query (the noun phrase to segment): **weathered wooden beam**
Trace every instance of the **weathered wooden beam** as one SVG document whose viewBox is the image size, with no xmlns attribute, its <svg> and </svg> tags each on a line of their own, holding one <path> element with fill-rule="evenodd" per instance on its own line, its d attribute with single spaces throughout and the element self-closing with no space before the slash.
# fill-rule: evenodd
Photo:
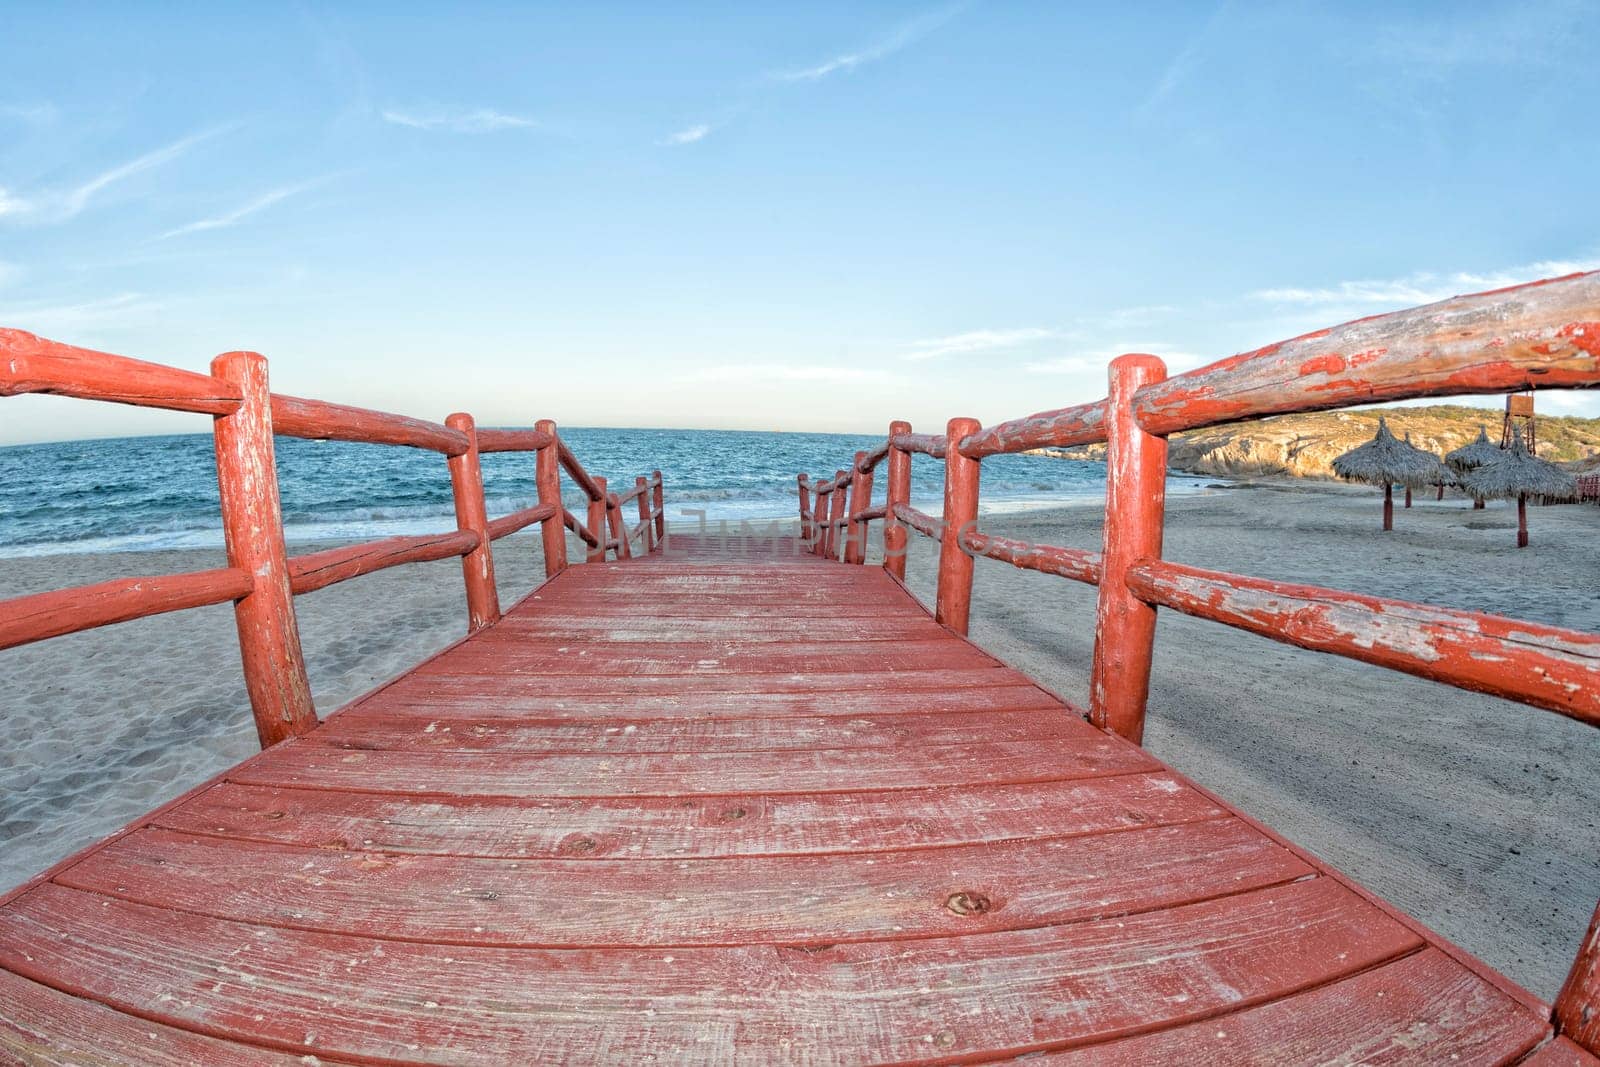
<svg viewBox="0 0 1600 1067">
<path fill-rule="evenodd" d="M 509 430 L 503 429 L 477 429 L 476 436 L 478 453 L 521 452 L 536 451 L 547 446 L 551 440 L 549 435 L 536 429 Z"/>
<path fill-rule="evenodd" d="M 893 508 L 896 519 L 908 527 L 936 541 L 943 541 L 943 532 L 940 520 L 909 505 L 896 503 Z"/>
<path fill-rule="evenodd" d="M 1015 453 L 1045 447 L 1069 447 L 1106 441 L 1105 410 L 1106 402 L 1102 400 L 1044 412 L 1005 422 L 978 431 L 958 443 L 959 450 L 969 458 L 980 459 L 994 454 Z"/>
<path fill-rule="evenodd" d="M 226 602 L 248 595 L 254 585 L 250 575 L 240 568 L 225 568 L 207 571 L 160 576 L 126 578 L 30 595 L 0 601 L 0 650 L 65 634 L 164 613 Z"/>
<path fill-rule="evenodd" d="M 567 547 L 563 527 L 568 518 L 561 496 L 559 450 L 559 439 L 556 423 L 551 420 L 540 420 L 535 425 L 535 429 L 547 435 L 551 442 L 537 450 L 535 460 L 535 473 L 537 496 L 540 507 L 550 509 L 548 517 L 542 520 L 541 531 L 542 551 L 547 579 L 555 575 L 567 567 Z"/>
<path fill-rule="evenodd" d="M 1362 319 L 1241 354 L 1141 389 L 1133 400 L 1138 423 L 1148 433 L 1162 435 L 1250 418 L 1418 398 L 1556 388 L 1585 388 L 1600 385 L 1600 271 L 1449 299 L 1422 307 Z"/>
<path fill-rule="evenodd" d="M 641 523 L 634 530 L 635 535 L 642 532 L 641 544 L 645 554 L 649 554 L 654 549 L 653 536 L 653 525 L 651 521 L 650 500 L 651 483 L 648 477 L 641 475 L 636 477 L 637 511 Z"/>
<path fill-rule="evenodd" d="M 590 501 L 604 501 L 603 479 L 592 477 L 582 465 L 566 443 L 558 439 L 557 444 L 561 465 L 579 488 L 583 490 Z"/>
<path fill-rule="evenodd" d="M 808 475 L 800 473 L 797 477 L 801 540 L 803 544 L 809 545 L 812 541 L 814 524 L 812 517 L 810 495 L 810 485 Z"/>
<path fill-rule="evenodd" d="M 465 452 L 468 446 L 464 435 L 445 426 L 427 421 L 363 408 L 278 394 L 271 397 L 274 433 L 301 438 L 403 446 L 431 450 L 453 457 Z"/>
<path fill-rule="evenodd" d="M 252 591 L 234 602 L 245 682 L 262 748 L 311 731 L 317 723 L 295 616 L 283 530 L 273 442 L 274 423 L 266 360 L 257 353 L 232 352 L 217 356 L 211 364 L 212 374 L 237 389 L 242 399 L 237 410 L 214 419 L 215 452 L 222 522 L 229 565 L 253 576 Z"/>
<path fill-rule="evenodd" d="M 903 451 L 928 455 L 940 459 L 945 458 L 947 440 L 945 435 L 930 435 L 907 432 L 895 435 L 889 440 L 892 446 Z"/>
<path fill-rule="evenodd" d="M 897 436 L 909 435 L 912 431 L 911 423 L 901 420 L 891 421 L 888 432 L 888 470 L 885 498 L 885 521 L 883 529 L 884 567 L 891 575 L 903 581 L 906 573 L 906 556 L 908 536 L 897 513 L 897 507 L 909 506 L 911 469 L 911 454 L 893 443 Z"/>
<path fill-rule="evenodd" d="M 553 517 L 557 510 L 553 505 L 539 504 L 510 513 L 500 518 L 489 520 L 487 524 L 488 536 L 491 541 L 500 539 L 535 523 L 542 522 Z"/>
<path fill-rule="evenodd" d="M 136 406 L 221 415 L 236 411 L 242 399 L 237 388 L 213 376 L 63 344 L 17 329 L 0 329 L 0 397 L 36 393 L 128 404 Z"/>
<path fill-rule="evenodd" d="M 592 530 L 577 518 L 575 514 L 563 508 L 563 522 L 566 528 L 572 531 L 584 544 L 593 548 L 599 545 L 600 539 Z"/>
<path fill-rule="evenodd" d="M 840 560 L 840 527 L 848 513 L 850 493 L 846 470 L 837 470 L 833 483 L 835 487 L 830 494 L 830 503 L 829 518 L 826 531 L 825 555 L 831 560 Z"/>
<path fill-rule="evenodd" d="M 454 413 L 446 418 L 446 426 L 464 435 L 468 444 L 466 451 L 448 460 L 458 530 L 472 532 L 478 541 L 473 548 L 461 557 L 469 620 L 469 634 L 498 621 L 500 613 L 475 425 L 470 413 Z"/>
<path fill-rule="evenodd" d="M 631 559 L 631 549 L 624 528 L 619 497 L 614 493 L 609 493 L 607 503 L 607 518 L 611 541 L 616 545 L 618 559 Z"/>
<path fill-rule="evenodd" d="M 963 546 L 973 554 L 1011 564 L 1019 568 L 1057 575 L 1088 584 L 1098 584 L 1101 577 L 1101 553 L 1028 542 L 989 534 L 974 529 L 968 531 L 962 539 Z"/>
<path fill-rule="evenodd" d="M 1600 1054 L 1600 907 L 1597 907 L 1572 968 L 1555 1002 L 1553 1016 L 1561 1035 L 1593 1053 Z"/>
<path fill-rule="evenodd" d="M 865 556 L 866 520 L 862 517 L 869 506 L 873 481 L 873 466 L 864 464 L 869 452 L 856 451 L 850 477 L 850 509 L 847 515 L 844 562 L 855 565 L 863 565 Z"/>
<path fill-rule="evenodd" d="M 976 523 L 979 496 L 980 462 L 964 455 L 957 449 L 951 448 L 945 452 L 944 529 L 951 535 L 941 539 L 936 598 L 935 619 L 958 634 L 967 634 L 974 567 L 974 560 L 962 547 L 962 538 Z M 975 419 L 958 417 L 948 421 L 945 441 L 958 441 L 981 428 L 981 424 Z"/>
<path fill-rule="evenodd" d="M 664 479 L 661 471 L 657 469 L 652 472 L 653 493 L 652 512 L 654 516 L 655 528 L 655 544 L 663 544 L 665 537 L 664 496 Z"/>
<path fill-rule="evenodd" d="M 1131 405 L 1137 389 L 1165 378 L 1165 365 L 1154 355 L 1130 354 L 1117 357 L 1110 366 L 1107 411 L 1107 489 L 1090 697 L 1091 721 L 1138 744 L 1142 739 L 1156 624 L 1155 608 L 1130 593 L 1125 580 L 1128 569 L 1137 559 L 1160 558 L 1163 528 L 1167 441 L 1140 428 Z"/>
<path fill-rule="evenodd" d="M 592 482 L 599 492 L 589 500 L 586 527 L 596 536 L 586 557 L 586 563 L 604 562 L 608 546 L 607 535 L 608 516 L 610 511 L 605 477 L 593 477 Z"/>
<path fill-rule="evenodd" d="M 1372 597 L 1347 592 L 1208 571 L 1145 558 L 1129 568 L 1125 581 L 1130 592 L 1145 602 L 1234 626 L 1287 644 L 1337 654 L 1474 691 L 1492 694 L 1551 710 L 1592 725 L 1600 725 L 1600 636 L 1495 616 Z"/>
<path fill-rule="evenodd" d="M 888 453 L 890 446 L 886 439 L 885 443 L 865 452 L 858 453 L 855 463 L 855 473 L 870 474 L 885 457 Z"/>
<path fill-rule="evenodd" d="M 471 530 L 457 530 L 443 533 L 401 536 L 328 549 L 293 557 L 288 560 L 291 589 L 297 595 L 313 592 L 343 581 L 399 565 L 432 561 L 470 554 L 479 544 L 479 534 Z"/>
</svg>

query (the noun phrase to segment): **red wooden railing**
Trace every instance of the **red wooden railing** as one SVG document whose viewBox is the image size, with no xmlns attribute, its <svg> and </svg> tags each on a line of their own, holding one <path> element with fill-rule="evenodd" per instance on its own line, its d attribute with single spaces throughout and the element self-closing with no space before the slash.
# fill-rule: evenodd
<svg viewBox="0 0 1600 1067">
<path fill-rule="evenodd" d="M 392 566 L 461 557 L 470 633 L 500 619 L 491 542 L 540 522 L 547 578 L 567 567 L 567 528 L 587 546 L 590 561 L 631 555 L 629 540 L 640 536 L 643 552 L 655 551 L 665 537 L 662 473 L 636 479 L 636 488 L 620 498 L 584 468 L 548 419 L 528 430 L 478 429 L 471 415 L 456 413 L 440 423 L 269 392 L 266 360 L 256 353 L 234 352 L 217 357 L 208 375 L 65 345 L 16 330 L 0 329 L 0 396 L 43 393 L 213 415 L 222 522 L 229 567 L 186 574 L 122 579 L 0 601 L 0 649 L 150 615 L 233 601 L 245 678 L 262 747 L 309 731 L 316 723 L 292 597 Z M 273 445 L 274 435 L 415 447 L 445 455 L 456 515 L 455 531 L 394 537 L 290 557 L 285 544 Z M 537 504 L 491 520 L 486 511 L 480 455 L 501 452 L 535 452 Z M 563 469 L 590 502 L 586 525 L 562 503 L 560 474 Z M 640 526 L 624 532 L 621 505 L 637 496 Z"/>
<path fill-rule="evenodd" d="M 814 553 L 857 565 L 864 561 L 867 525 L 883 519 L 884 568 L 903 580 L 908 528 L 940 542 L 935 618 L 961 634 L 967 631 L 975 557 L 985 557 L 1099 586 L 1089 702 L 1090 721 L 1138 743 L 1142 738 L 1158 607 L 1171 608 L 1297 646 L 1332 653 L 1561 713 L 1600 726 L 1600 636 L 1498 617 L 1181 566 L 1161 560 L 1167 437 L 1174 433 L 1243 419 L 1425 397 L 1600 386 L 1600 271 L 1447 300 L 1425 307 L 1364 319 L 1241 354 L 1169 379 L 1156 356 L 1128 354 L 1110 363 L 1108 398 L 981 428 L 974 419 L 951 419 L 943 435 L 914 434 L 907 422 L 892 422 L 884 446 L 856 454 L 850 468 L 821 483 L 799 476 L 802 538 Z M 976 529 L 981 460 L 994 454 L 1107 443 L 1107 495 L 1101 553 L 995 537 Z M 1592 1051 L 1600 1052 L 1600 913 L 1598 909 L 1553 1012 L 1560 1032 Z M 930 516 L 910 506 L 910 459 L 914 453 L 944 460 L 943 517 Z M 888 485 L 881 507 L 870 504 L 871 471 L 887 455 Z"/>
</svg>

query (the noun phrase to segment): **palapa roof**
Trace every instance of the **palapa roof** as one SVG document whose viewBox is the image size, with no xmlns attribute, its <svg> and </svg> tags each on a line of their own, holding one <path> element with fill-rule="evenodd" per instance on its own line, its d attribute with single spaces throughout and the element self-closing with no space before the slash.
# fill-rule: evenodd
<svg viewBox="0 0 1600 1067">
<path fill-rule="evenodd" d="M 1373 439 L 1335 458 L 1332 464 L 1334 472 L 1342 478 L 1377 485 L 1395 484 L 1420 489 L 1438 485 L 1446 475 L 1437 457 L 1395 438 L 1387 426 L 1386 420 L 1380 416 L 1377 432 Z"/>
<path fill-rule="evenodd" d="M 1514 438 L 1511 450 L 1501 450 L 1495 459 L 1465 473 L 1461 480 L 1464 489 L 1479 498 L 1516 498 L 1522 496 L 1554 500 L 1573 500 L 1577 494 L 1576 480 L 1572 475 L 1553 464 L 1529 453 L 1519 435 Z"/>
<path fill-rule="evenodd" d="M 1480 424 L 1480 432 L 1477 439 L 1446 454 L 1444 461 L 1454 471 L 1461 473 L 1480 467 L 1499 458 L 1504 451 L 1487 437 L 1486 427 Z"/>
</svg>

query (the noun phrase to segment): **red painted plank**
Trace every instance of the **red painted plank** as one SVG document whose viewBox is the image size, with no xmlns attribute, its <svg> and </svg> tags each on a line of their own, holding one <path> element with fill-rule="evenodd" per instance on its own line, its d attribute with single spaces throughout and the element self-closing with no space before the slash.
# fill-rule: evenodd
<svg viewBox="0 0 1600 1067">
<path fill-rule="evenodd" d="M 144 1067 L 275 1067 L 306 1066 L 302 1057 L 215 1039 L 123 1013 L 91 1000 L 79 999 L 0 969 L 0 1062 L 38 1067 L 81 1067 L 134 1064 Z"/>
<path fill-rule="evenodd" d="M 1019 929 L 1155 910 L 1291 881 L 1312 874 L 1311 867 L 1234 818 L 1061 839 L 1031 839 L 911 851 L 644 861 L 625 857 L 581 860 L 535 858 L 507 859 L 328 850 L 223 839 L 150 829 L 123 838 L 56 877 L 56 883 L 143 903 L 242 921 L 405 940 L 540 947 L 632 947 L 897 940 Z"/>
<path fill-rule="evenodd" d="M 156 825 L 182 831 L 325 848 L 507 857 L 559 856 L 576 859 L 623 856 L 641 859 L 843 852 L 934 847 L 1036 837 L 1054 837 L 1175 824 L 1219 817 L 1226 810 L 1163 773 L 1017 785 L 952 786 L 902 791 L 686 798 L 425 798 L 222 783 L 157 818 Z"/>
<path fill-rule="evenodd" d="M 405 1060 L 424 1048 L 432 1061 L 465 1064 L 634 1060 L 724 1062 L 781 1054 L 820 1063 L 976 1058 L 1112 1037 L 1245 1006 L 1358 971 L 1418 947 L 1417 937 L 1332 880 L 1319 878 L 1166 911 L 1069 925 L 926 941 L 664 950 L 543 950 L 425 945 L 255 926 L 132 904 L 51 885 L 37 887 L 0 914 L 0 966 L 186 1027 L 249 1038 L 301 1053 Z"/>
<path fill-rule="evenodd" d="M 1187 1067 L 1275 1067 L 1282 1064 L 1359 1064 L 1372 1067 L 1411 1065 L 1507 1063 L 1529 1050 L 1551 1031 L 1549 1024 L 1436 950 L 1428 949 L 1351 978 L 1266 1005 L 1172 1029 L 1042 1057 L 1034 1062 L 1062 1067 L 1141 1067 L 1148 1064 L 1183 1064 Z"/>
<path fill-rule="evenodd" d="M 1067 725 L 1072 713 L 1058 707 L 976 713 L 862 715 L 731 718 L 571 718 L 545 719 L 535 713 L 513 719 L 502 716 L 475 717 L 458 709 L 431 709 L 431 714 L 417 714 L 414 708 L 397 715 L 380 710 L 381 700 L 355 712 L 336 716 L 310 739 L 319 744 L 363 750 L 466 749 L 481 751 L 550 753 L 759 752 L 787 749 L 895 748 L 907 759 L 916 759 L 918 746 L 983 741 L 1050 743 L 1074 735 Z"/>
<path fill-rule="evenodd" d="M 120 579 L 0 600 L 0 650 L 66 634 L 154 615 L 225 602 L 250 594 L 255 583 L 249 572 L 235 567 L 180 574 Z"/>
<path fill-rule="evenodd" d="M 768 695 L 838 702 L 846 708 L 857 707 L 848 702 L 860 699 L 859 710 L 897 706 L 907 700 L 922 708 L 958 707 L 947 702 L 977 700 L 978 692 L 1026 689 L 1034 693 L 1043 692 L 1019 672 L 1002 666 L 949 670 L 934 669 L 896 672 L 891 679 L 830 671 L 811 671 L 781 674 L 628 675 L 591 679 L 580 676 L 542 675 L 511 675 L 467 672 L 444 674 L 417 672 L 396 681 L 381 694 L 382 698 L 417 699 L 483 697 L 498 700 L 581 697 L 597 702 L 595 708 L 606 708 L 610 699 L 622 709 L 648 709 L 652 696 L 675 701 L 699 695 L 731 700 L 742 695 Z M 927 703 L 936 696 L 940 704 Z"/>
<path fill-rule="evenodd" d="M 759 625 L 753 625 L 749 618 L 659 618 L 639 613 L 626 618 L 544 614 L 506 618 L 494 633 L 501 640 L 596 641 L 622 644 L 697 641 L 715 642 L 732 640 L 761 643 L 805 641 L 848 641 L 853 643 L 916 640 L 948 640 L 948 633 L 926 616 L 875 618 L 801 618 L 763 617 Z"/>
<path fill-rule="evenodd" d="M 620 645 L 584 640 L 522 640 L 518 634 L 501 635 L 491 627 L 472 642 L 457 647 L 418 667 L 417 674 L 501 673 L 506 674 L 659 675 L 725 673 L 745 674 L 790 673 L 821 669 L 850 673 L 897 672 L 929 669 L 993 666 L 999 662 L 977 647 L 951 640 L 907 640 L 895 643 L 722 641 L 642 642 Z"/>
<path fill-rule="evenodd" d="M 1090 736 L 1072 743 L 1046 746 L 1037 742 L 977 743 L 924 747 L 913 761 L 896 749 L 850 750 L 846 759 L 837 751 L 774 751 L 755 759 L 745 753 L 657 753 L 637 755 L 554 755 L 461 751 L 351 751 L 304 743 L 277 746 L 231 774 L 229 780 L 258 785 L 285 785 L 421 795 L 472 796 L 673 796 L 866 791 L 950 785 L 1064 780 L 1155 769 L 1157 762 L 1135 747 L 1114 741 L 1082 724 Z"/>
<path fill-rule="evenodd" d="M 389 716 L 429 720 L 445 716 L 482 719 L 597 720 L 610 718 L 706 720 L 942 713 L 986 713 L 1060 705 L 1036 687 L 1015 685 L 977 686 L 946 690 L 926 689 L 847 691 L 832 696 L 822 691 L 736 692 L 705 691 L 692 684 L 703 680 L 681 676 L 658 678 L 659 693 L 619 694 L 607 692 L 602 678 L 592 681 L 535 676 L 509 679 L 468 676 L 430 676 L 397 684 L 369 699 L 360 709 Z M 548 683 L 541 686 L 523 686 L 529 682 Z M 343 716 L 335 715 L 328 721 L 338 723 Z M 1066 709 L 1080 719 L 1082 712 Z"/>
</svg>

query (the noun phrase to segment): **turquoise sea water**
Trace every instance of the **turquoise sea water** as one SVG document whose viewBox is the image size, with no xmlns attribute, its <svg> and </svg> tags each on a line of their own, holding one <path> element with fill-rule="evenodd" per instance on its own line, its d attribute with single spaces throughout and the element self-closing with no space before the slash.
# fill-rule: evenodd
<svg viewBox="0 0 1600 1067">
<path fill-rule="evenodd" d="M 0 556 L 207 547 L 222 545 L 211 435 L 193 434 L 0 447 Z M 736 431 L 589 429 L 564 427 L 561 433 L 590 472 L 607 477 L 613 489 L 631 488 L 635 475 L 663 470 L 669 522 L 763 520 L 796 516 L 796 473 L 828 478 L 859 449 L 872 449 L 882 438 L 846 435 Z M 445 457 L 414 449 L 279 438 L 276 445 L 287 538 L 292 542 L 360 538 L 437 531 L 455 526 Z M 996 456 L 982 463 L 982 498 L 985 511 L 1022 510 L 1101 496 L 1104 490 L 1103 465 L 1035 456 Z M 534 459 L 529 454 L 492 454 L 483 459 L 490 514 L 499 515 L 535 502 Z M 913 462 L 913 503 L 936 512 L 942 489 L 942 463 L 920 456 Z M 1181 493 L 1205 480 L 1175 475 L 1170 490 Z M 578 509 L 581 499 L 575 493 L 568 505 Z"/>
</svg>

